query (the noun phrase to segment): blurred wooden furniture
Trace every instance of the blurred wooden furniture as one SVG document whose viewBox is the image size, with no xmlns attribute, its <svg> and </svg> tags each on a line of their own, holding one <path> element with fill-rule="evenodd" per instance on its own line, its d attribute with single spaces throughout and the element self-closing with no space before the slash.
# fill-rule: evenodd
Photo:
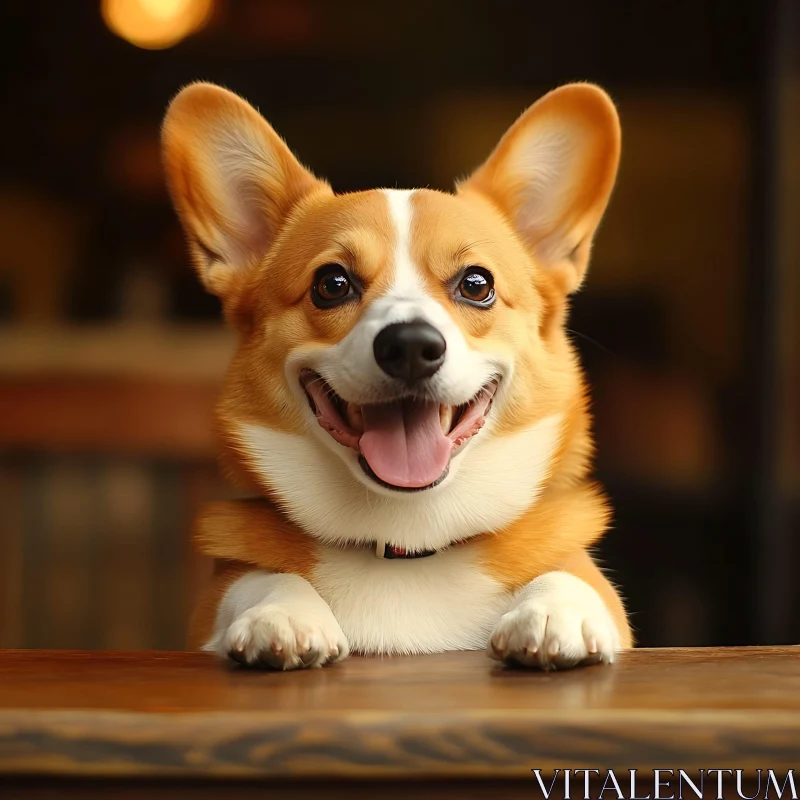
<svg viewBox="0 0 800 800">
<path fill-rule="evenodd" d="M 0 449 L 22 448 L 34 451 L 92 453 L 213 460 L 215 452 L 212 411 L 233 347 L 232 335 L 220 326 L 177 327 L 145 325 L 75 327 L 0 326 Z"/>
<path fill-rule="evenodd" d="M 11 306 L 16 317 L 26 323 L 51 324 L 63 316 L 67 287 L 74 274 L 78 255 L 89 226 L 87 216 L 78 207 L 29 187 L 0 185 L 0 239 L 3 243 L 3 254 L 0 260 L 0 284 L 5 283 L 10 289 Z"/>
<path fill-rule="evenodd" d="M 102 326 L 0 326 L 0 504 L 4 510 L 0 543 L 0 647 L 121 648 L 179 648 L 185 646 L 187 621 L 197 586 L 204 580 L 207 565 L 193 554 L 186 535 L 197 505 L 227 492 L 218 475 L 213 427 L 213 408 L 233 346 L 232 335 L 220 325 L 172 326 L 117 324 Z"/>
<path fill-rule="evenodd" d="M 624 654 L 616 665 L 549 674 L 499 668 L 481 652 L 453 653 L 425 657 L 353 658 L 324 670 L 288 673 L 250 671 L 220 663 L 205 654 L 136 652 L 0 651 L 0 777 L 5 797 L 319 797 L 540 797 L 531 770 L 538 767 L 545 776 L 556 768 L 613 769 L 626 778 L 629 769 L 641 769 L 642 795 L 652 791 L 651 769 L 743 769 L 749 781 L 757 769 L 773 769 L 781 778 L 800 763 L 800 647 L 638 650 Z M 716 779 L 706 780 L 706 797 L 716 795 Z"/>
</svg>

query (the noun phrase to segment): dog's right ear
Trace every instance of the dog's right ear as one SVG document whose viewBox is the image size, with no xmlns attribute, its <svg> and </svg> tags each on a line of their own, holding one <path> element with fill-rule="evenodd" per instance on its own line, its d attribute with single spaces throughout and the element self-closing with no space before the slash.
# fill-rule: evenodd
<svg viewBox="0 0 800 800">
<path fill-rule="evenodd" d="M 206 290 L 223 298 L 229 296 L 248 270 L 262 261 L 291 210 L 301 199 L 318 190 L 330 191 L 329 187 L 301 165 L 267 122 L 253 107 L 233 93 L 213 84 L 195 83 L 183 89 L 170 104 L 162 127 L 162 147 L 165 170 L 171 197 L 188 237 L 195 264 Z"/>
</svg>

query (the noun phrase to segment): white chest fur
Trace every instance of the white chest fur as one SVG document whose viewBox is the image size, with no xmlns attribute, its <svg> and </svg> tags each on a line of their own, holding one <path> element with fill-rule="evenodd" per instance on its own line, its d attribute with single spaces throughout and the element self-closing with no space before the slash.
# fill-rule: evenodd
<svg viewBox="0 0 800 800">
<path fill-rule="evenodd" d="M 446 650 L 483 648 L 500 617 L 508 608 L 511 597 L 502 585 L 479 570 L 472 548 L 456 548 L 427 557 L 414 559 L 380 559 L 369 549 L 326 550 L 310 581 L 330 607 L 349 641 L 351 649 L 356 652 L 393 654 L 438 652 Z"/>
</svg>

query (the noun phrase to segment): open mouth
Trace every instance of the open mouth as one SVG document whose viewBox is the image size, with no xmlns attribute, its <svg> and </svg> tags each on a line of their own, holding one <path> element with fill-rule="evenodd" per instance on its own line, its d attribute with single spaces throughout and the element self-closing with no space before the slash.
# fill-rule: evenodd
<svg viewBox="0 0 800 800">
<path fill-rule="evenodd" d="M 451 458 L 456 450 L 480 431 L 484 424 L 498 386 L 497 380 L 490 381 L 465 405 L 451 406 L 409 396 L 385 403 L 359 405 L 345 401 L 316 373 L 310 370 L 302 370 L 300 380 L 320 424 L 337 442 L 358 452 L 360 465 L 367 475 L 383 486 L 402 491 L 415 491 L 435 487 L 447 476 Z"/>
</svg>

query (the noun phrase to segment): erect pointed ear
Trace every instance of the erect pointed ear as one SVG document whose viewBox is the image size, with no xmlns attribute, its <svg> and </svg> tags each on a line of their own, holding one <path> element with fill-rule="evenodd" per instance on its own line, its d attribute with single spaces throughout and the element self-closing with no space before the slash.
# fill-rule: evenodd
<svg viewBox="0 0 800 800">
<path fill-rule="evenodd" d="M 224 298 L 244 272 L 262 260 L 293 207 L 309 193 L 329 187 L 300 165 L 283 141 L 255 109 L 236 95 L 214 84 L 196 83 L 183 89 L 170 104 L 162 127 L 162 147 L 166 174 L 171 196 L 186 233 L 200 277 L 207 290 Z"/>
<path fill-rule="evenodd" d="M 549 93 L 524 112 L 507 132 L 484 164 L 459 186 L 459 190 L 480 192 L 494 202 L 510 220 L 541 266 L 552 274 L 566 294 L 578 288 L 587 269 L 592 239 L 610 197 L 619 163 L 621 136 L 618 116 L 612 101 L 603 90 L 591 84 L 569 84 Z"/>
</svg>

